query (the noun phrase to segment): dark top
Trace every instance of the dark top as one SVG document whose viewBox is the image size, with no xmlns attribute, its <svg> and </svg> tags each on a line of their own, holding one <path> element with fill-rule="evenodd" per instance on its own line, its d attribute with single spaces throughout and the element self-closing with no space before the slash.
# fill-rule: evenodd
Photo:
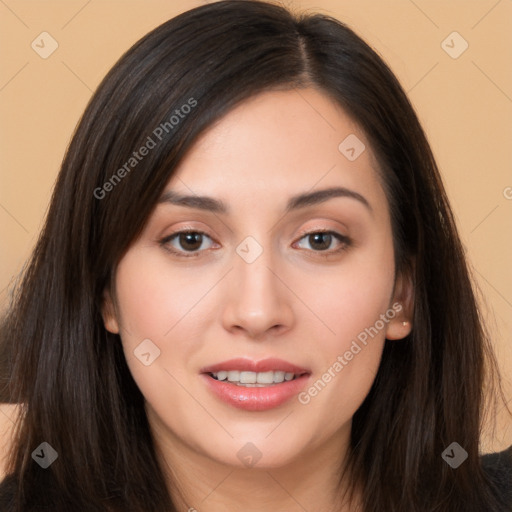
<svg viewBox="0 0 512 512">
<path fill-rule="evenodd" d="M 512 512 L 512 445 L 509 448 L 501 452 L 488 454 L 481 456 L 482 466 L 486 474 L 495 487 L 496 494 L 500 496 L 502 501 L 507 504 L 504 509 L 491 511 L 487 509 L 481 512 Z M 13 501 L 16 482 L 12 475 L 8 475 L 0 484 L 0 512 L 11 512 L 13 510 Z M 43 510 L 49 510 L 45 506 Z"/>
<path fill-rule="evenodd" d="M 503 512 L 508 512 L 512 511 L 512 445 L 508 449 L 498 453 L 489 454 L 482 456 L 482 465 L 484 470 L 494 484 L 503 501 L 509 506 Z"/>
</svg>

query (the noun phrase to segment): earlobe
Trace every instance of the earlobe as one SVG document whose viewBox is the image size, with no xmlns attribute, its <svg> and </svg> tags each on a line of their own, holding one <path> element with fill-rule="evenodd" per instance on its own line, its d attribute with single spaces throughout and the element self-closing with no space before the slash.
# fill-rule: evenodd
<svg viewBox="0 0 512 512">
<path fill-rule="evenodd" d="M 114 334 L 119 334 L 119 326 L 115 309 L 113 301 L 110 292 L 107 290 L 105 290 L 103 296 L 103 301 L 101 311 L 102 316 L 104 324 L 106 330 Z"/>
<path fill-rule="evenodd" d="M 386 339 L 393 340 L 398 340 L 403 339 L 411 333 L 413 327 L 412 322 L 414 307 L 414 287 L 411 275 L 409 273 L 398 276 L 396 281 L 394 294 L 392 302 L 393 308 L 396 313 L 395 317 L 391 319 L 386 330 Z"/>
</svg>

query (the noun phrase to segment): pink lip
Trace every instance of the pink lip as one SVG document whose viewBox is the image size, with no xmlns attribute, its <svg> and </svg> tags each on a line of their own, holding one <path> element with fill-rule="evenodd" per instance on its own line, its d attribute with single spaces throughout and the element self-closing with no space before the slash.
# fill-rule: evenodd
<svg viewBox="0 0 512 512">
<path fill-rule="evenodd" d="M 221 371 L 228 371 L 233 370 L 259 372 L 274 371 L 282 371 L 299 375 L 306 373 L 311 373 L 309 369 L 299 367 L 283 360 L 275 358 L 269 358 L 256 362 L 252 360 L 244 358 L 236 358 L 203 368 L 199 371 L 202 373 L 215 373 Z"/>
<path fill-rule="evenodd" d="M 267 359 L 257 362 L 247 359 L 238 358 L 203 368 L 201 372 L 205 383 L 214 394 L 223 401 L 231 406 L 249 411 L 265 411 L 280 406 L 295 396 L 304 388 L 310 377 L 311 372 L 307 369 L 302 368 L 282 360 L 273 358 Z M 208 374 L 223 371 L 234 370 L 259 372 L 272 371 L 282 371 L 292 373 L 299 376 L 293 380 L 263 387 L 244 387 L 225 381 L 218 381 Z"/>
<path fill-rule="evenodd" d="M 305 374 L 293 380 L 284 382 L 266 387 L 244 387 L 225 381 L 220 381 L 216 380 L 208 374 L 202 374 L 201 376 L 211 391 L 219 398 L 226 403 L 237 408 L 249 411 L 265 411 L 279 406 L 283 404 L 299 393 L 305 386 L 310 377 L 310 374 Z"/>
</svg>

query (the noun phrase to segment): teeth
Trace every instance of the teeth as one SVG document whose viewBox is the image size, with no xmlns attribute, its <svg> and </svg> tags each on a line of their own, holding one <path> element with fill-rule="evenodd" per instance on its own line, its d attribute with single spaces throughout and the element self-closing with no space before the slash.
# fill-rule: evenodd
<svg viewBox="0 0 512 512">
<path fill-rule="evenodd" d="M 271 385 L 293 380 L 295 378 L 295 374 L 290 372 L 278 371 L 257 372 L 232 370 L 234 371 L 221 371 L 211 374 L 214 378 L 220 381 L 228 381 L 239 385 L 243 385 L 249 387 L 261 387 L 265 385 Z"/>
<path fill-rule="evenodd" d="M 256 383 L 257 379 L 257 374 L 253 372 L 247 371 L 241 371 L 240 374 L 239 382 L 243 384 L 252 384 Z"/>
<path fill-rule="evenodd" d="M 274 381 L 274 373 L 273 371 L 269 371 L 267 372 L 262 372 L 255 374 L 257 383 L 264 384 L 272 384 Z"/>
<path fill-rule="evenodd" d="M 228 371 L 227 374 L 227 380 L 231 382 L 238 382 L 240 379 L 240 372 L 238 371 Z"/>
<path fill-rule="evenodd" d="M 273 372 L 273 382 L 275 383 L 279 383 L 284 381 L 285 376 L 285 372 L 283 371 L 275 371 L 277 372 Z"/>
</svg>

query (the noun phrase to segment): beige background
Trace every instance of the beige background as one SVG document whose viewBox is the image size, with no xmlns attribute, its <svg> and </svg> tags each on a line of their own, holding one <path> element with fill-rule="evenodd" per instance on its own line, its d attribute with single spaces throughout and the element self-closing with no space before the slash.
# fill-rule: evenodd
<svg viewBox="0 0 512 512">
<path fill-rule="evenodd" d="M 475 276 L 486 304 L 486 313 L 506 382 L 507 398 L 512 400 L 512 270 L 512 174 L 511 170 L 512 134 L 512 0 L 415 1 L 289 0 L 285 4 L 329 14 L 345 22 L 376 48 L 397 75 L 417 110 L 440 166 Z M 64 1 L 0 0 L 0 159 L 0 309 L 5 308 L 10 288 L 28 256 L 40 230 L 60 163 L 71 134 L 93 91 L 119 56 L 144 34 L 174 15 L 206 2 L 197 1 L 115 0 Z M 489 451 L 502 449 L 512 444 L 512 422 L 501 407 L 497 436 L 484 436 L 484 450 Z M 48 32 L 58 43 L 58 49 L 45 60 L 31 47 L 32 42 L 48 49 L 51 41 L 41 32 Z M 12 409 L 1 409 L 0 420 L 11 425 Z M 464 39 L 470 46 L 457 58 L 452 58 L 444 49 L 456 54 L 464 47 Z M 454 30 L 462 36 L 449 36 Z"/>
</svg>

